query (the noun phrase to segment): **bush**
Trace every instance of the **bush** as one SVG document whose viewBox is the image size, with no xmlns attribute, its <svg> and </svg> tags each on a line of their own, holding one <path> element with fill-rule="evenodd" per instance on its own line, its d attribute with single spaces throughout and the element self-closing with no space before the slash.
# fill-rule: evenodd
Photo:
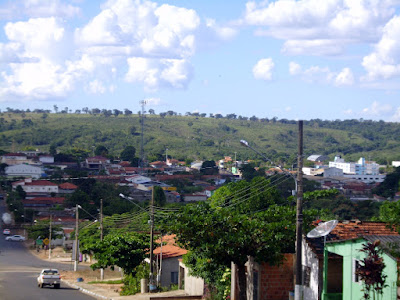
<svg viewBox="0 0 400 300">
<path fill-rule="evenodd" d="M 141 279 L 144 278 L 148 278 L 148 275 L 150 271 L 149 266 L 147 263 L 143 263 L 137 267 L 136 270 L 136 274 L 137 275 L 133 276 L 130 274 L 126 274 L 123 279 L 124 286 L 122 286 L 120 294 L 122 296 L 127 295 L 131 295 L 142 292 L 141 291 Z"/>
</svg>

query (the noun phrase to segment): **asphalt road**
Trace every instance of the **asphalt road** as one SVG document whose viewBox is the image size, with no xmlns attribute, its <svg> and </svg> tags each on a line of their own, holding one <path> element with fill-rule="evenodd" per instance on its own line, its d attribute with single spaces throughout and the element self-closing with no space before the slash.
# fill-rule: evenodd
<svg viewBox="0 0 400 300">
<path fill-rule="evenodd" d="M 24 300 L 28 299 L 33 300 L 44 300 L 48 299 L 55 300 L 69 300 L 74 299 L 81 300 L 92 300 L 95 299 L 85 294 L 62 283 L 60 289 L 55 289 L 51 287 L 38 288 L 36 279 L 40 271 L 44 268 L 58 268 L 62 274 L 62 270 L 71 270 L 72 265 L 67 264 L 53 263 L 49 264 L 48 262 L 40 260 L 34 256 L 25 248 L 21 242 L 15 242 L 5 241 L 5 237 L 2 233 L 4 226 L 0 220 L 2 226 L 0 234 L 0 300 Z M 4 200 L 0 200 L 0 218 L 5 211 Z"/>
</svg>

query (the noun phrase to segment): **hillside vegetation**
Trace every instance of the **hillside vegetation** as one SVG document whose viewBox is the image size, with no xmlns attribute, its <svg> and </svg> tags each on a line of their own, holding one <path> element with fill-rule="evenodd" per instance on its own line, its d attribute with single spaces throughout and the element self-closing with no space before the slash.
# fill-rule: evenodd
<svg viewBox="0 0 400 300">
<path fill-rule="evenodd" d="M 254 152 L 240 145 L 239 141 L 244 138 L 256 149 L 276 162 L 291 164 L 296 162 L 298 142 L 298 130 L 296 121 L 270 119 L 247 119 L 168 115 L 163 114 L 159 115 L 145 115 L 143 140 L 145 157 L 153 157 L 165 155 L 167 147 L 169 156 L 178 159 L 219 159 L 225 156 L 237 156 L 237 160 L 260 159 Z M 32 148 L 45 152 L 49 151 L 50 145 L 55 145 L 59 152 L 73 148 L 91 154 L 94 146 L 103 145 L 108 149 L 110 154 L 118 156 L 126 146 L 134 145 L 139 155 L 141 142 L 141 118 L 136 114 L 120 115 L 62 113 L 6 113 L 0 113 L 0 149 L 11 152 Z M 332 157 L 337 154 L 341 154 L 348 160 L 357 160 L 360 156 L 385 164 L 393 160 L 400 160 L 400 124 L 359 120 L 333 121 L 317 120 L 304 121 L 304 152 L 306 156 L 313 154 L 324 154 Z"/>
</svg>

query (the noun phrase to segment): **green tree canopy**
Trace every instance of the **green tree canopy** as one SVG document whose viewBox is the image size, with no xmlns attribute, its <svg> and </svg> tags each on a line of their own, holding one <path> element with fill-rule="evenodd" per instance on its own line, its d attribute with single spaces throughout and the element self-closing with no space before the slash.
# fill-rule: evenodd
<svg viewBox="0 0 400 300">
<path fill-rule="evenodd" d="M 120 156 L 121 160 L 128 161 L 132 162 L 135 157 L 136 151 L 135 147 L 131 146 L 126 146 L 124 150 L 121 152 Z"/>
<path fill-rule="evenodd" d="M 296 212 L 295 207 L 282 205 L 282 200 L 275 188 L 264 178 L 256 178 L 250 183 L 243 181 L 232 183 L 219 189 L 213 196 L 210 201 L 203 202 L 193 205 L 187 205 L 178 215 L 171 217 L 170 222 L 166 226 L 168 230 L 176 234 L 177 242 L 191 253 L 185 259 L 194 275 L 203 277 L 208 284 L 214 285 L 215 281 L 233 261 L 237 266 L 240 290 L 239 300 L 246 299 L 246 288 L 245 265 L 250 255 L 258 262 L 268 262 L 276 265 L 281 261 L 283 253 L 294 252 L 296 224 Z M 309 225 L 317 213 L 316 211 L 304 211 L 304 224 Z"/>
<path fill-rule="evenodd" d="M 148 255 L 150 243 L 148 235 L 131 232 L 127 233 L 106 236 L 103 241 L 99 241 L 93 246 L 94 256 L 97 261 L 96 263 L 91 265 L 92 269 L 106 268 L 109 267 L 113 268 L 115 266 L 121 267 L 126 274 L 135 275 L 135 268 L 141 264 Z"/>
<path fill-rule="evenodd" d="M 202 164 L 200 171 L 201 174 L 206 175 L 211 175 L 218 174 L 218 168 L 215 163 L 215 161 L 204 161 Z"/>
</svg>

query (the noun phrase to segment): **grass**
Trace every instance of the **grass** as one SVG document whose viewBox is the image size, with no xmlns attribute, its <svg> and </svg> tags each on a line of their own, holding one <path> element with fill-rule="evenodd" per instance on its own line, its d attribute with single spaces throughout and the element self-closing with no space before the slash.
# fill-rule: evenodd
<svg viewBox="0 0 400 300">
<path fill-rule="evenodd" d="M 100 281 L 92 281 L 86 283 L 90 284 L 123 284 L 123 280 L 121 278 L 120 280 L 116 280 Z"/>
</svg>

